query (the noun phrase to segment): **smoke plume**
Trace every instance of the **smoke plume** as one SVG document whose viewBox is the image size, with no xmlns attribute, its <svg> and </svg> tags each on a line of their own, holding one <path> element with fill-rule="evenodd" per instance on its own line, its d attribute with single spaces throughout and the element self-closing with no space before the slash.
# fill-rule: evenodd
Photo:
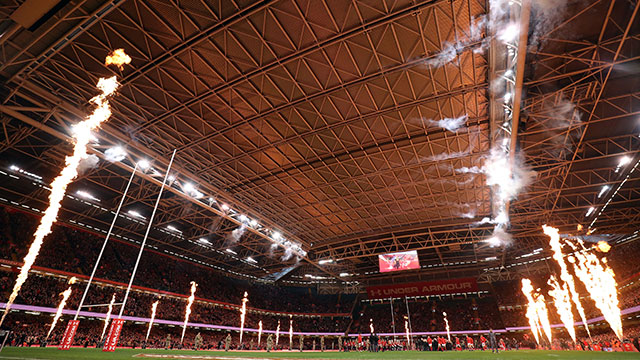
<svg viewBox="0 0 640 360">
<path fill-rule="evenodd" d="M 467 114 L 456 118 L 447 118 L 440 120 L 432 120 L 430 119 L 426 121 L 429 125 L 438 127 L 447 130 L 451 132 L 455 132 L 460 129 L 463 128 L 468 118 Z"/>
<path fill-rule="evenodd" d="M 90 155 L 89 155 L 85 158 L 81 160 L 78 166 L 78 172 L 79 174 L 83 174 L 87 171 L 96 167 L 99 161 L 99 159 L 96 155 L 92 154 Z"/>
</svg>

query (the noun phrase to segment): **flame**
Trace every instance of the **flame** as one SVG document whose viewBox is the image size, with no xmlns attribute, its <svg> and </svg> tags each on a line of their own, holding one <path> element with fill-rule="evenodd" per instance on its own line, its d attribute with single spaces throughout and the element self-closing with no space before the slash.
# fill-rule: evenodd
<svg viewBox="0 0 640 360">
<path fill-rule="evenodd" d="M 72 289 L 71 285 L 76 282 L 76 277 L 72 277 L 69 281 L 70 286 L 63 292 L 61 293 L 62 297 L 61 302 L 60 302 L 49 330 L 47 334 L 46 339 L 48 339 L 51 333 L 54 329 L 60 317 L 68 299 L 72 291 Z"/>
<path fill-rule="evenodd" d="M 112 65 L 112 64 L 118 66 L 119 69 L 122 70 L 124 64 L 128 64 L 131 62 L 131 58 L 124 52 L 124 49 L 116 49 L 107 56 L 105 62 L 105 66 Z"/>
<path fill-rule="evenodd" d="M 522 279 L 522 290 L 528 301 L 528 306 L 526 315 L 537 343 L 539 343 L 539 339 L 541 331 L 541 327 L 550 343 L 552 342 L 552 336 L 550 324 L 544 296 L 534 291 L 530 280 L 525 278 L 526 279 Z"/>
<path fill-rule="evenodd" d="M 572 311 L 572 305 L 568 288 L 566 282 L 561 286 L 558 282 L 555 276 L 551 276 L 548 282 L 552 289 L 549 291 L 549 295 L 553 298 L 556 309 L 566 329 L 574 342 L 576 342 L 576 336 L 574 318 Z"/>
<path fill-rule="evenodd" d="M 446 312 L 443 312 L 444 319 L 446 327 L 447 336 L 449 341 L 451 341 L 450 336 L 450 329 L 448 321 Z"/>
<path fill-rule="evenodd" d="M 112 298 L 108 306 L 108 309 L 104 322 L 103 330 L 100 339 L 102 339 L 108 326 L 113 307 L 113 305 L 115 302 L 115 298 L 116 294 L 114 293 L 112 296 Z"/>
<path fill-rule="evenodd" d="M 280 320 L 278 320 L 278 322 L 276 332 L 276 341 L 275 343 L 277 347 L 279 339 L 280 331 Z"/>
<path fill-rule="evenodd" d="M 577 240 L 580 246 L 582 251 L 576 251 L 570 260 L 574 265 L 574 270 L 577 276 L 584 284 L 592 299 L 607 321 L 618 338 L 622 341 L 623 335 L 621 316 L 617 294 L 615 275 L 613 271 L 606 263 L 606 258 L 602 261 L 593 253 L 588 251 L 581 240 Z M 574 249 L 577 247 L 567 240 L 566 243 Z"/>
<path fill-rule="evenodd" d="M 193 303 L 195 298 L 195 294 L 196 288 L 199 285 L 193 281 L 190 282 L 191 286 L 191 294 L 188 299 L 188 301 L 185 312 L 185 318 L 183 326 L 183 329 L 181 337 L 181 344 L 183 341 L 189 317 L 191 313 L 191 306 Z"/>
<path fill-rule="evenodd" d="M 532 333 L 537 343 L 539 344 L 540 330 L 538 324 L 539 323 L 537 314 L 536 309 L 535 302 L 532 296 L 533 289 L 531 283 L 529 279 L 522 279 L 522 290 L 526 297 L 528 301 L 526 316 L 527 316 Z"/>
<path fill-rule="evenodd" d="M 263 330 L 263 325 L 261 320 L 259 321 L 258 338 L 258 348 L 260 345 L 262 332 Z"/>
<path fill-rule="evenodd" d="M 548 316 L 548 313 L 544 296 L 539 293 L 536 300 L 537 304 L 537 311 L 539 319 L 545 334 L 551 345 L 552 342 L 552 335 L 550 323 Z"/>
<path fill-rule="evenodd" d="M 370 330 L 371 334 L 374 334 L 374 326 L 371 318 L 370 321 Z"/>
<path fill-rule="evenodd" d="M 605 241 L 599 241 L 596 246 L 596 249 L 601 252 L 604 253 L 608 253 L 611 248 L 611 246 Z"/>
<path fill-rule="evenodd" d="M 292 349 L 293 329 L 293 324 L 292 315 L 290 315 L 290 326 L 289 330 L 290 346 L 290 350 Z"/>
<path fill-rule="evenodd" d="M 410 335 L 408 323 L 407 317 L 405 317 L 405 330 L 407 342 L 408 345 L 410 345 Z"/>
<path fill-rule="evenodd" d="M 24 263 L 5 307 L 4 313 L 0 321 L 1 326 L 10 310 L 22 286 L 27 279 L 29 272 L 37 257 L 45 237 L 51 232 L 51 228 L 56 219 L 61 206 L 61 202 L 65 195 L 68 184 L 78 175 L 78 167 L 81 161 L 88 157 L 87 147 L 91 137 L 91 131 L 97 128 L 110 117 L 111 113 L 108 99 L 119 86 L 115 76 L 110 78 L 100 78 L 96 87 L 103 92 L 91 100 L 96 106 L 92 114 L 82 121 L 74 126 L 73 136 L 75 143 L 72 155 L 66 157 L 65 166 L 60 173 L 53 181 L 50 186 L 49 204 L 34 235 L 34 239 L 22 263 Z"/>
<path fill-rule="evenodd" d="M 242 300 L 242 305 L 240 317 L 241 321 L 240 332 L 240 344 L 242 344 L 243 332 L 246 314 L 246 304 L 248 301 L 248 297 L 247 299 L 248 294 L 246 291 Z"/>
<path fill-rule="evenodd" d="M 543 224 L 543 230 L 546 235 L 550 237 L 550 245 L 553 251 L 553 257 L 559 265 L 561 270 L 560 279 L 566 284 L 571 296 L 571 298 L 577 309 L 583 324 L 589 337 L 591 336 L 587 323 L 586 315 L 583 307 L 580 301 L 580 297 L 577 291 L 573 277 L 569 272 L 566 264 L 563 258 L 562 249 L 562 245 L 560 242 L 560 238 L 558 229 Z"/>
<path fill-rule="evenodd" d="M 159 302 L 159 300 L 156 300 L 152 305 L 152 310 L 151 308 L 152 314 L 151 312 L 151 317 L 146 335 L 145 342 L 147 341 L 153 324 L 156 314 L 157 306 Z"/>
</svg>

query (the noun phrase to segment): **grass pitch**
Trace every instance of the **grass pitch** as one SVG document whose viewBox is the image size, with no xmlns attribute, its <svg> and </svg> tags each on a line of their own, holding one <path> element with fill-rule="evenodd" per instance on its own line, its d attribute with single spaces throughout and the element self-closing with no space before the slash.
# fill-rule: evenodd
<svg viewBox="0 0 640 360">
<path fill-rule="evenodd" d="M 450 360 L 455 359 L 498 359 L 531 360 L 535 359 L 580 360 L 595 359 L 599 360 L 618 359 L 639 359 L 640 355 L 636 353 L 615 353 L 595 352 L 530 350 L 508 351 L 495 354 L 486 351 L 462 352 L 422 352 L 412 351 L 404 352 L 364 353 L 352 352 L 345 353 L 333 352 L 270 352 L 230 352 L 218 351 L 160 350 L 118 349 L 112 353 L 103 352 L 99 349 L 93 349 L 75 348 L 68 351 L 60 351 L 55 348 L 26 348 L 6 347 L 0 354 L 0 359 L 88 359 L 119 359 L 142 360 L 146 359 L 217 360 L 225 360 L 233 358 L 248 358 L 256 360 L 289 359 L 361 359 L 365 360 L 406 359 Z"/>
</svg>

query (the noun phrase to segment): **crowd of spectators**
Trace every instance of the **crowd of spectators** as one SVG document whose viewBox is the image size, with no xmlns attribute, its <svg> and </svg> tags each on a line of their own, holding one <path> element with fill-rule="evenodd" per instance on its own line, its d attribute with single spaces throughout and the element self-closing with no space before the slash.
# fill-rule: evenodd
<svg viewBox="0 0 640 360">
<path fill-rule="evenodd" d="M 166 255 L 147 253 L 142 259 L 135 284 L 148 288 L 153 291 L 132 291 L 125 308 L 124 315 L 149 318 L 153 301 L 159 300 L 156 317 L 160 319 L 183 321 L 190 281 L 196 281 L 199 285 L 196 293 L 197 301 L 193 304 L 190 322 L 239 327 L 240 319 L 238 307 L 219 305 L 219 302 L 240 305 L 244 292 L 249 291 L 249 307 L 245 323 L 245 328 L 257 328 L 259 320 L 263 322 L 263 328 L 275 330 L 280 319 L 282 332 L 288 331 L 289 317 L 279 312 L 320 313 L 325 315 L 319 316 L 294 315 L 294 327 L 296 331 L 317 331 L 336 332 L 345 331 L 350 321 L 350 316 L 331 316 L 336 313 L 349 313 L 355 295 L 319 295 L 314 289 L 276 286 L 248 282 L 230 278 L 205 267 L 174 258 L 168 261 Z M 47 238 L 35 265 L 54 270 L 85 275 L 90 273 L 102 242 L 102 238 L 84 231 L 56 224 Z M 1 234 L 0 249 L 5 260 L 20 262 L 25 254 L 38 221 L 36 217 L 7 208 L 0 208 L 0 222 Z M 16 302 L 21 304 L 56 307 L 60 300 L 59 294 L 68 287 L 67 278 L 33 273 L 22 287 Z M 130 244 L 112 240 L 107 247 L 95 277 L 124 284 L 128 281 L 138 248 Z M 124 290 L 120 287 L 98 282 L 92 286 L 84 304 L 108 304 L 114 292 L 119 303 L 124 297 Z M 14 270 L 0 272 L 0 295 L 4 299 L 8 298 L 17 274 Z M 73 286 L 73 291 L 66 308 L 75 309 L 78 305 L 85 283 L 81 281 Z M 106 306 L 82 308 L 87 311 L 106 312 Z M 21 326 L 12 319 L 13 313 L 4 323 L 10 327 Z M 185 295 L 182 297 L 162 294 L 162 291 Z"/>
<path fill-rule="evenodd" d="M 439 331 L 445 331 L 444 313 L 446 313 L 449 324 L 451 330 L 469 330 L 497 328 L 503 328 L 496 303 L 490 298 L 441 297 L 440 299 L 422 299 L 412 300 L 396 299 L 392 305 L 388 300 L 382 301 L 365 301 L 359 317 L 354 323 L 354 327 L 357 331 L 365 333 L 370 331 L 369 324 L 373 323 L 375 332 L 388 333 L 392 332 L 394 320 L 396 332 L 404 332 L 404 321 L 407 314 L 407 304 L 411 322 L 411 328 L 413 332 Z"/>
<path fill-rule="evenodd" d="M 251 307 L 276 311 L 315 313 L 348 313 L 356 296 L 350 295 L 335 296 L 318 294 L 314 289 L 271 285 L 256 283 L 231 278 L 200 265 L 174 258 L 167 262 L 167 255 L 148 252 L 144 253 L 137 273 L 145 275 L 136 277 L 135 284 L 144 287 L 188 295 L 191 281 L 196 281 L 198 285 L 197 296 L 203 298 L 240 305 L 244 291 L 249 291 Z M 54 225 L 52 233 L 47 236 L 40 253 L 47 255 L 37 257 L 35 265 L 58 270 L 87 275 L 91 272 L 103 239 L 91 233 L 61 225 Z M 19 212 L 9 208 L 0 207 L 0 228 L 2 228 L 0 247 L 4 259 L 21 262 L 28 248 L 39 219 L 33 216 Z M 107 247 L 95 277 L 122 283 L 127 283 L 139 249 L 132 244 L 112 240 Z M 271 296 L 257 296 L 261 294 L 268 294 Z"/>
<path fill-rule="evenodd" d="M 148 318 L 151 314 L 151 306 L 154 301 L 159 300 L 156 316 L 159 319 L 179 321 L 183 320 L 187 302 L 186 298 L 134 290 L 130 294 L 125 308 L 124 315 Z M 22 288 L 16 301 L 19 304 L 56 307 L 60 300 L 60 296 L 55 296 L 68 287 L 67 279 L 38 274 L 32 274 Z M 240 315 L 238 307 L 222 306 L 199 298 L 193 305 L 189 322 L 230 326 L 240 326 Z M 350 320 L 349 316 L 310 316 L 296 315 L 294 321 L 296 330 L 336 332 L 345 331 Z M 267 313 L 249 308 L 245 320 L 245 328 L 257 328 L 259 320 L 263 322 L 263 328 L 275 330 L 280 319 L 282 329 L 288 328 L 289 317 L 281 313 Z M 124 289 L 110 285 L 97 283 L 92 285 L 85 301 L 86 305 L 109 303 L 113 294 L 116 294 L 117 303 L 124 298 Z M 72 286 L 73 291 L 65 307 L 76 310 L 86 283 L 81 282 Z M 0 286 L 4 289 L 10 290 L 15 278 L 15 273 L 3 271 L 0 275 Z M 94 307 L 88 306 L 82 310 L 103 313 L 107 311 L 105 306 Z M 9 296 L 3 293 L 3 298 Z M 117 304 L 115 311 L 119 311 Z"/>
<path fill-rule="evenodd" d="M 280 320 L 283 343 L 288 346 L 289 316 L 281 312 L 300 312 L 293 318 L 295 331 L 315 332 L 356 333 L 369 334 L 371 322 L 378 333 L 393 332 L 403 332 L 407 308 L 411 316 L 411 331 L 445 331 L 444 312 L 451 330 L 481 330 L 528 325 L 525 310 L 526 301 L 522 295 L 520 281 L 493 283 L 492 295 L 485 297 L 447 297 L 393 301 L 393 312 L 389 300 L 358 302 L 353 318 L 350 313 L 356 297 L 352 295 L 320 295 L 314 289 L 267 285 L 235 279 L 203 266 L 175 258 L 167 262 L 167 256 L 159 253 L 145 253 L 135 283 L 153 291 L 132 291 L 123 314 L 149 318 L 152 302 L 159 300 L 157 319 L 183 321 L 190 281 L 199 283 L 189 322 L 239 327 L 240 318 L 238 307 L 245 291 L 249 292 L 249 307 L 244 328 L 257 328 L 260 320 L 264 329 L 274 330 Z M 47 238 L 35 265 L 60 271 L 85 275 L 90 273 L 102 242 L 99 236 L 67 226 L 55 225 L 52 233 Z M 0 249 L 3 259 L 22 262 L 39 218 L 0 206 Z M 636 296 L 640 283 L 634 283 L 640 273 L 640 264 L 632 258 L 640 248 L 640 242 L 635 241 L 614 248 L 606 255 L 618 281 L 622 281 L 619 296 L 621 309 L 640 304 L 640 297 Z M 67 278 L 42 274 L 32 274 L 24 285 L 16 302 L 21 304 L 56 307 L 60 299 L 58 295 L 68 287 Z M 96 277 L 125 284 L 128 280 L 138 249 L 134 244 L 113 240 L 108 246 Z M 24 343 L 31 337 L 41 343 L 50 321 L 49 315 L 28 316 L 23 313 L 12 313 L 5 324 L 14 330 L 13 342 Z M 123 288 L 99 282 L 91 288 L 85 304 L 107 304 L 115 292 L 117 300 L 123 299 Z M 96 346 L 103 321 L 87 320 L 82 325 L 85 329 L 75 341 L 79 345 Z M 181 331 L 180 327 L 160 326 L 153 331 L 149 346 L 165 347 L 167 334 L 177 340 Z M 132 346 L 142 346 L 146 325 L 131 323 L 123 334 L 122 343 Z M 17 273 L 4 268 L 0 273 L 0 297 L 7 299 Z M 224 331 L 201 330 L 207 346 L 216 347 L 226 335 Z M 75 309 L 79 302 L 85 282 L 76 283 L 67 308 Z M 589 298 L 583 297 L 588 319 L 601 313 Z M 543 289 L 547 276 L 532 277 L 535 285 Z M 200 329 L 189 328 L 187 332 L 186 347 Z M 52 336 L 53 341 L 59 338 L 64 328 L 61 324 Z M 598 339 L 610 339 L 613 333 L 609 330 L 603 332 Z M 89 307 L 82 310 L 105 312 L 106 307 Z M 554 311 L 550 311 L 552 323 L 561 323 Z M 586 332 L 578 327 L 578 336 L 585 336 Z M 184 295 L 180 296 L 161 293 L 164 291 Z M 256 334 L 248 334 L 246 338 L 251 339 Z M 330 315 L 343 312 L 346 316 Z M 237 304 L 232 307 L 221 303 Z M 312 317 L 313 313 L 325 314 Z M 309 349 L 313 339 L 309 337 Z"/>
</svg>

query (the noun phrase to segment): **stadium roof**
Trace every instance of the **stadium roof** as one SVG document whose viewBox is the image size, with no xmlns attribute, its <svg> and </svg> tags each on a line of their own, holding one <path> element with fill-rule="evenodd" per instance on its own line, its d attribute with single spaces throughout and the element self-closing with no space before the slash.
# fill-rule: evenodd
<svg viewBox="0 0 640 360">
<path fill-rule="evenodd" d="M 466 276 L 489 280 L 513 278 L 520 271 L 547 271 L 541 224 L 549 223 L 568 233 L 579 224 L 611 240 L 628 239 L 640 226 L 639 172 L 634 172 L 639 156 L 639 2 L 618 1 L 548 2 L 458 0 L 394 1 L 292 0 L 250 1 L 61 1 L 51 9 L 41 9 L 45 2 L 13 0 L 0 7 L 0 74 L 3 78 L 0 147 L 3 175 L 0 187 L 2 202 L 32 211 L 46 207 L 48 182 L 57 174 L 71 148 L 71 125 L 89 113 L 98 77 L 117 75 L 123 87 L 112 101 L 113 116 L 96 135 L 92 151 L 100 160 L 73 182 L 59 219 L 100 233 L 107 230 L 135 163 L 147 159 L 153 168 L 135 177 L 114 232 L 120 239 L 141 240 L 173 150 L 177 149 L 169 186 L 160 203 L 149 241 L 153 248 L 227 271 L 234 275 L 292 282 L 381 282 Z M 487 174 L 477 173 L 493 149 L 499 149 L 533 181 L 505 205 L 511 220 L 499 244 L 488 242 L 495 230 L 497 189 L 487 185 Z M 417 249 L 423 269 L 384 276 L 378 272 L 377 254 Z M 104 66 L 105 55 L 121 47 L 133 60 L 121 70 Z M 510 41 L 499 41 L 498 11 L 502 24 L 520 29 Z M 127 153 L 122 161 L 108 161 L 107 150 L 120 146 Z M 464 127 L 446 129 L 445 120 L 464 120 Z"/>
</svg>

